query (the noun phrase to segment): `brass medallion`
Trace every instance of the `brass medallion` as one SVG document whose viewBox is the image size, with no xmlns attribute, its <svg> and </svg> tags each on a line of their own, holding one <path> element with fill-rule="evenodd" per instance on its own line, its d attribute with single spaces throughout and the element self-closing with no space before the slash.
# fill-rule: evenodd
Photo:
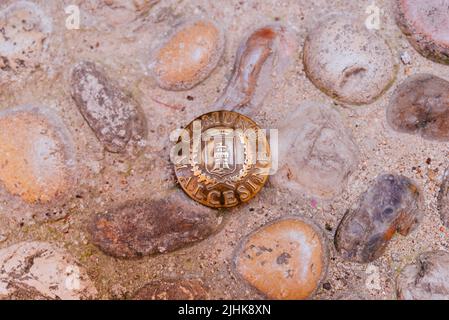
<svg viewBox="0 0 449 320">
<path fill-rule="evenodd" d="M 236 112 L 228 111 L 215 111 L 203 115 L 191 122 L 180 134 L 174 157 L 176 175 L 179 183 L 185 192 L 193 199 L 204 205 L 215 208 L 233 207 L 254 197 L 261 189 L 267 180 L 271 164 L 271 154 L 265 131 L 259 128 L 257 124 L 249 118 Z"/>
</svg>

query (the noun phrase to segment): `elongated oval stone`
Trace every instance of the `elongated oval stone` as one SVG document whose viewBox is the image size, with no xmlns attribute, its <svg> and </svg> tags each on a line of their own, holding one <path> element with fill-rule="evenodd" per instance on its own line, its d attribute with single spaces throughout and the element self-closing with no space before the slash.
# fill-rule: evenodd
<svg viewBox="0 0 449 320">
<path fill-rule="evenodd" d="M 98 139 L 108 151 L 115 153 L 121 153 L 126 151 L 126 147 L 131 143 L 137 144 L 146 138 L 147 132 L 147 126 L 145 117 L 140 107 L 137 103 L 102 72 L 98 66 L 91 62 L 84 61 L 77 64 L 73 69 L 71 75 L 71 82 L 72 96 L 76 105 Z"/>
<path fill-rule="evenodd" d="M 160 87 L 169 90 L 186 90 L 195 86 L 207 78 L 217 65 L 223 54 L 225 41 L 224 34 L 220 28 L 213 22 L 208 20 L 197 20 L 181 25 L 176 31 L 154 54 L 150 66 L 153 75 Z"/>
<path fill-rule="evenodd" d="M 275 81 L 275 78 L 281 76 L 294 59 L 294 55 L 297 46 L 295 37 L 285 26 L 276 24 L 274 25 L 268 25 L 255 29 L 247 38 L 243 40 L 238 49 L 232 75 L 224 92 L 218 101 L 213 106 L 214 108 L 228 110 L 237 110 L 246 106 L 257 104 L 261 101 Z M 257 91 L 264 91 L 263 94 L 257 94 Z"/>
<path fill-rule="evenodd" d="M 362 22 L 357 21 L 353 18 L 344 14 L 334 14 L 327 17 L 320 22 L 317 28 L 313 29 L 308 35 L 305 42 L 303 55 L 306 74 L 313 83 L 326 94 L 340 101 L 351 104 L 368 104 L 374 101 L 387 90 L 395 78 L 397 66 L 391 50 L 387 43 L 377 34 L 371 30 L 366 29 Z"/>
<path fill-rule="evenodd" d="M 449 82 L 445 80 L 435 76 L 427 74 L 418 74 L 408 78 L 398 86 L 392 97 L 387 110 L 387 121 L 393 129 L 400 132 L 421 135 L 424 139 L 443 141 L 449 141 Z"/>
<path fill-rule="evenodd" d="M 449 300 L 449 253 L 445 251 L 431 251 L 420 254 L 415 263 L 404 267 L 397 279 L 396 283 L 397 297 L 402 300 Z"/>
<path fill-rule="evenodd" d="M 96 297 L 97 291 L 86 271 L 77 261 L 64 250 L 52 244 L 44 242 L 21 242 L 0 250 L 0 299 L 35 300 L 68 300 L 91 299 Z"/>
<path fill-rule="evenodd" d="M 221 224 L 221 220 L 215 211 L 187 199 L 176 191 L 165 197 L 157 200 L 139 201 L 128 202 L 106 213 L 95 216 L 90 226 L 90 232 L 92 236 L 92 242 L 107 254 L 117 257 L 126 258 L 131 258 L 173 251 L 206 238 L 216 231 Z"/>
<path fill-rule="evenodd" d="M 415 49 L 424 56 L 437 62 L 449 64 L 449 0 L 396 0 L 396 17 L 397 23 Z"/>
<path fill-rule="evenodd" d="M 36 107 L 27 106 L 4 110 L 0 112 L 0 186 L 4 187 L 10 194 L 18 196 L 27 203 L 47 203 L 66 194 L 73 182 L 73 171 L 75 163 L 74 148 L 72 140 L 63 123 L 52 111 Z"/>
<path fill-rule="evenodd" d="M 362 195 L 360 202 L 355 210 L 349 210 L 344 216 L 337 229 L 334 241 L 336 249 L 344 259 L 351 261 L 362 263 L 367 263 L 373 261 L 378 258 L 384 253 L 389 241 L 397 231 L 404 236 L 408 235 L 419 223 L 423 214 L 421 210 L 422 203 L 421 192 L 413 181 L 403 176 L 390 174 L 386 174 L 378 177 L 369 190 Z"/>
<path fill-rule="evenodd" d="M 299 217 L 289 216 L 268 224 L 257 230 L 244 239 L 236 250 L 234 263 L 237 274 L 246 282 L 270 299 L 306 299 L 313 294 L 325 276 L 327 268 L 327 249 L 325 240 L 319 228 Z"/>
</svg>

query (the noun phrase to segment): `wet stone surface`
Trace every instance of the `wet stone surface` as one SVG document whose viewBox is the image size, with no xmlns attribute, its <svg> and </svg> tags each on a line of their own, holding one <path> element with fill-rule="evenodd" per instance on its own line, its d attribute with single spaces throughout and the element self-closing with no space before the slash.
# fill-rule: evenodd
<svg viewBox="0 0 449 320">
<path fill-rule="evenodd" d="M 426 57 L 441 63 L 449 64 L 449 29 L 449 1 L 445 0 L 430 0 L 426 1 L 414 0 L 396 0 L 396 19 L 398 25 L 416 50 Z"/>
<path fill-rule="evenodd" d="M 151 200 L 136 202 L 129 202 L 104 214 L 100 214 L 95 216 L 90 226 L 90 230 L 93 243 L 106 253 L 113 256 L 123 258 L 134 258 L 159 253 L 170 252 L 202 240 L 214 233 L 222 223 L 222 218 L 218 217 L 217 211 L 198 204 L 186 198 L 180 190 L 157 200 Z"/>
<path fill-rule="evenodd" d="M 20 300 L 25 299 L 33 300 L 88 299 L 95 298 L 97 291 L 86 272 L 67 252 L 49 243 L 41 242 L 22 242 L 0 250 L 0 299 L 7 299 Z"/>
<path fill-rule="evenodd" d="M 207 20 L 197 20 L 192 22 L 188 22 L 178 27 L 177 31 L 154 53 L 150 66 L 153 75 L 160 87 L 169 90 L 186 90 L 195 86 L 207 78 L 211 72 L 215 69 L 223 54 L 225 39 L 224 33 L 215 22 Z"/>
<path fill-rule="evenodd" d="M 404 236 L 408 235 L 418 224 L 422 218 L 422 195 L 416 184 L 407 177 L 390 174 L 386 174 L 378 177 L 372 186 L 362 196 L 356 209 L 350 209 L 345 215 L 341 221 L 336 232 L 334 241 L 336 249 L 343 258 L 347 260 L 362 263 L 368 263 L 380 257 L 385 251 L 389 241 L 397 232 Z"/>
<path fill-rule="evenodd" d="M 74 147 L 68 132 L 61 120 L 50 110 L 43 107 L 26 106 L 7 109 L 0 112 L 0 186 L 12 195 L 17 196 L 27 203 L 48 203 L 65 195 L 71 188 L 74 181 L 73 170 L 75 166 Z"/>
<path fill-rule="evenodd" d="M 208 290 L 201 279 L 162 279 L 160 280 L 155 280 L 146 284 L 135 293 L 132 300 L 204 300 L 208 298 Z"/>
<path fill-rule="evenodd" d="M 334 108 L 318 103 L 304 103 L 285 121 L 279 125 L 279 153 L 278 172 L 269 178 L 272 184 L 281 189 L 288 189 L 295 192 L 302 191 L 326 199 L 330 199 L 342 192 L 346 186 L 348 178 L 357 167 L 358 161 L 358 149 L 351 136 L 344 126 L 341 115 Z"/>
<path fill-rule="evenodd" d="M 428 74 L 418 74 L 408 78 L 398 86 L 393 95 L 387 110 L 387 120 L 391 127 L 397 131 L 407 133 L 415 133 L 421 135 L 424 139 L 443 141 L 449 141 L 449 82 L 439 77 Z"/>
<path fill-rule="evenodd" d="M 143 145 L 146 138 L 147 132 L 146 120 L 140 107 L 133 98 L 120 88 L 100 70 L 100 67 L 91 62 L 84 61 L 79 63 L 73 68 L 71 76 L 71 82 L 72 96 L 78 108 L 85 119 L 94 132 L 96 136 L 109 152 L 120 153 L 125 152 L 128 144 Z"/>
<path fill-rule="evenodd" d="M 317 227 L 300 217 L 290 216 L 277 221 L 272 222 L 255 231 L 242 241 L 235 253 L 235 270 L 242 279 L 268 298 L 273 299 L 306 299 L 311 297 L 325 276 L 327 267 L 327 249 L 325 239 Z"/>
<path fill-rule="evenodd" d="M 420 254 L 415 263 L 405 266 L 398 277 L 396 285 L 398 299 L 405 300 L 449 300 L 449 253 L 445 251 L 433 251 Z"/>
<path fill-rule="evenodd" d="M 303 55 L 305 71 L 310 80 L 320 89 L 331 97 L 346 103 L 359 105 L 371 103 L 387 90 L 394 80 L 396 72 L 396 63 L 389 45 L 378 34 L 366 29 L 362 23 L 347 15 L 341 14 L 333 14 L 322 20 L 317 27 L 308 34 L 305 42 Z"/>
</svg>

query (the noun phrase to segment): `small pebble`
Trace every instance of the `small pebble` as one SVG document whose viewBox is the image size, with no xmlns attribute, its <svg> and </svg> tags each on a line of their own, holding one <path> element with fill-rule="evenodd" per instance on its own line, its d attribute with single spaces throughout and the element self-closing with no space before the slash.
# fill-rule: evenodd
<svg viewBox="0 0 449 320">
<path fill-rule="evenodd" d="M 120 28 L 127 29 L 122 26 L 128 27 L 140 18 L 146 17 L 149 13 L 154 5 L 155 5 L 161 0 L 102 0 L 100 1 L 91 1 L 87 2 L 83 10 L 88 10 L 88 14 L 93 15 L 97 20 L 95 22 L 97 28 L 100 23 L 105 23 L 110 28 Z"/>
<path fill-rule="evenodd" d="M 42 10 L 40 6 L 29 1 L 14 1 L 13 3 L 0 12 L 0 28 L 2 37 L 0 41 L 0 83 L 8 80 L 12 76 L 18 74 L 26 70 L 31 71 L 38 67 L 41 62 L 41 55 L 48 45 L 49 41 L 49 36 L 52 31 L 52 24 L 51 20 Z"/>
</svg>

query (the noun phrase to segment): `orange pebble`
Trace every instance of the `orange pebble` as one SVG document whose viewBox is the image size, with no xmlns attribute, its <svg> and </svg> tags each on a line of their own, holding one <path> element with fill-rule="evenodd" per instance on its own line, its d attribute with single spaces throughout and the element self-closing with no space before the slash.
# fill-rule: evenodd
<svg viewBox="0 0 449 320">
<path fill-rule="evenodd" d="M 70 187 L 70 172 L 69 168 L 71 164 L 71 146 L 68 142 L 66 137 L 53 122 L 53 115 L 49 118 L 37 108 L 27 108 L 0 111 L 0 185 L 13 195 L 19 196 L 28 203 L 46 203 L 64 193 Z"/>
<path fill-rule="evenodd" d="M 257 230 L 245 239 L 235 254 L 235 268 L 238 274 L 252 286 L 269 298 L 274 299 L 307 299 L 314 293 L 325 275 L 327 267 L 327 248 L 320 230 L 315 226 L 298 217 L 291 216 L 268 224 Z"/>
<path fill-rule="evenodd" d="M 198 20 L 192 23 L 188 23 L 184 25 L 176 32 L 155 53 L 151 66 L 155 78 L 160 87 L 169 90 L 186 90 L 191 88 L 206 79 L 217 65 L 223 53 L 224 45 L 224 35 L 222 31 L 215 23 L 205 20 Z"/>
</svg>

